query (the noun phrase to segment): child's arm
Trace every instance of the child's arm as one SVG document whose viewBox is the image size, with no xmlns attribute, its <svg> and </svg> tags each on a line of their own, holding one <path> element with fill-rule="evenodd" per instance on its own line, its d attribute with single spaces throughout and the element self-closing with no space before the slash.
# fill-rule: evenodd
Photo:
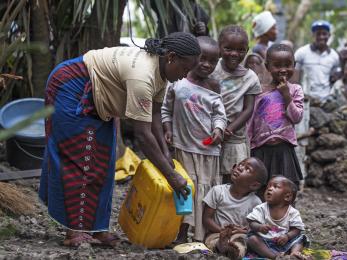
<svg viewBox="0 0 347 260">
<path fill-rule="evenodd" d="M 210 207 L 205 203 L 203 214 L 203 224 L 206 229 L 211 233 L 219 233 L 222 231 L 222 227 L 221 227 L 214 221 L 214 217 L 216 210 Z"/>
<path fill-rule="evenodd" d="M 300 234 L 301 230 L 298 229 L 294 227 L 293 227 L 291 228 L 290 228 L 289 232 L 285 234 L 280 236 L 281 237 L 276 238 L 276 241 L 275 241 L 278 245 L 283 246 L 287 244 L 287 242 Z"/>
<path fill-rule="evenodd" d="M 164 133 L 164 137 L 167 143 L 172 144 L 172 130 L 173 110 L 175 98 L 175 94 L 174 92 L 173 85 L 170 85 L 167 90 L 161 109 L 161 115 Z"/>
<path fill-rule="evenodd" d="M 286 115 L 293 124 L 297 124 L 298 123 L 302 120 L 303 116 L 303 108 L 304 94 L 302 88 L 297 88 L 295 92 L 294 91 L 293 96 L 290 94 L 289 87 L 287 83 L 287 80 L 284 78 L 277 88 L 282 95 L 285 101 L 286 109 Z"/>
<path fill-rule="evenodd" d="M 248 220 L 249 222 L 250 229 L 255 232 L 259 232 L 265 234 L 266 234 L 271 230 L 272 226 L 267 224 L 260 224 L 259 222 L 255 221 Z"/>
<path fill-rule="evenodd" d="M 173 163 L 171 154 L 168 148 L 167 141 L 164 134 L 163 133 L 163 126 L 161 122 L 161 108 L 162 104 L 160 103 L 154 102 L 153 105 L 153 111 L 152 128 L 151 126 L 152 132 L 156 138 L 161 149 L 163 153 L 172 167 L 174 167 L 174 163 Z"/>
<path fill-rule="evenodd" d="M 226 127 L 227 122 L 225 110 L 222 99 L 221 95 L 213 105 L 212 110 L 213 108 L 212 115 L 212 119 L 211 117 L 213 130 L 212 137 L 213 138 L 212 143 L 213 144 L 217 145 L 223 141 L 223 133 Z M 220 89 L 219 83 L 217 81 L 213 81 L 213 83 L 211 79 L 210 83 L 211 82 L 210 84 L 214 86 L 213 88 L 218 94 L 219 92 L 216 91 Z"/>
<path fill-rule="evenodd" d="M 226 129 L 225 128 L 225 133 L 227 136 L 231 136 L 233 133 L 233 132 L 237 130 L 246 124 L 246 123 L 251 116 L 253 111 L 255 98 L 255 95 L 245 95 L 244 98 L 244 103 L 242 112 L 239 114 L 238 118 L 228 125 Z"/>
<path fill-rule="evenodd" d="M 165 140 L 168 144 L 172 145 L 172 135 L 173 137 L 172 128 L 172 122 L 164 122 L 163 124 L 164 136 Z"/>
</svg>

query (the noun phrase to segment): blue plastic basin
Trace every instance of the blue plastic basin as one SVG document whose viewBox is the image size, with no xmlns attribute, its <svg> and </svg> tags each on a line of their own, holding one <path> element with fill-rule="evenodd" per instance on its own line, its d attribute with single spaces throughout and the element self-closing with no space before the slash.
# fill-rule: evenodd
<svg viewBox="0 0 347 260">
<path fill-rule="evenodd" d="M 6 141 L 6 148 L 7 160 L 11 166 L 15 167 L 21 170 L 37 169 L 41 167 L 43 159 L 45 144 L 45 138 L 44 119 L 40 119 L 18 132 L 12 137 Z M 44 107 L 44 100 L 39 98 L 27 98 L 13 101 L 5 105 L 0 111 L 0 123 L 2 128 L 7 129 L 13 126 L 17 123 L 29 117 L 34 113 Z"/>
<path fill-rule="evenodd" d="M 0 111 L 0 122 L 1 126 L 5 129 L 11 128 L 13 126 L 17 123 L 31 116 L 32 114 L 41 109 L 44 108 L 44 99 L 38 98 L 26 98 L 13 101 L 5 105 Z M 40 143 L 44 140 L 45 136 L 44 119 L 39 119 L 26 128 L 21 130 L 15 134 L 15 137 L 28 142 Z"/>
</svg>

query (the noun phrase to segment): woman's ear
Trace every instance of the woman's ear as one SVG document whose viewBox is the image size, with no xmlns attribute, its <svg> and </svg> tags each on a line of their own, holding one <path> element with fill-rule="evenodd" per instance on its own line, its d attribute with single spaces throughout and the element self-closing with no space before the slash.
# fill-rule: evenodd
<svg viewBox="0 0 347 260">
<path fill-rule="evenodd" d="M 168 63 L 170 64 L 175 62 L 175 60 L 176 56 L 177 56 L 175 52 L 169 51 L 171 52 L 169 52 L 166 54 L 167 62 Z"/>
</svg>

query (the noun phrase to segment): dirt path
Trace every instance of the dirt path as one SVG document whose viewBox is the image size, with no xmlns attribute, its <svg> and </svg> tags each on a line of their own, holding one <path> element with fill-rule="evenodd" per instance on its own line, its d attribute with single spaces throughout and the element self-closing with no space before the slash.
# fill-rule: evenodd
<svg viewBox="0 0 347 260">
<path fill-rule="evenodd" d="M 91 246 L 87 244 L 82 245 L 79 249 L 72 249 L 61 246 L 61 242 L 64 234 L 63 229 L 50 219 L 47 214 L 45 207 L 41 206 L 37 199 L 36 191 L 38 187 L 38 180 L 33 180 L 17 183 L 29 190 L 30 195 L 38 210 L 34 216 L 22 216 L 17 219 L 12 219 L 8 217 L 0 217 L 0 259 L 137 259 L 135 260 L 145 259 L 224 259 L 216 255 L 205 256 L 198 254 L 182 255 L 180 256 L 172 250 L 146 250 L 135 245 L 123 244 L 117 249 L 104 249 Z M 301 211 L 304 221 L 307 226 L 307 232 L 312 242 L 312 248 L 321 248 L 343 250 L 347 249 L 346 243 L 347 239 L 347 225 L 346 221 L 347 213 L 347 199 L 345 194 L 338 193 L 322 190 L 306 189 L 304 194 L 300 196 L 297 208 Z M 127 185 L 116 185 L 115 197 L 112 220 L 112 230 L 119 231 L 119 226 L 116 225 L 116 221 L 121 202 L 124 199 Z"/>
</svg>

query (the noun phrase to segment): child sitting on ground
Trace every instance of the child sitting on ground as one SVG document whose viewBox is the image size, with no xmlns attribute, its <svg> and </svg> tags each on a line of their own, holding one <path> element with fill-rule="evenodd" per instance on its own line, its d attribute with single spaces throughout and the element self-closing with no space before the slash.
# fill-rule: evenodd
<svg viewBox="0 0 347 260">
<path fill-rule="evenodd" d="M 299 211 L 290 205 L 295 201 L 297 190 L 296 185 L 288 179 L 282 176 L 276 176 L 271 179 L 268 184 L 264 196 L 266 202 L 256 206 L 253 210 L 247 217 L 251 231 L 247 243 L 250 249 L 262 257 L 273 259 L 280 255 L 287 254 L 293 255 L 300 259 L 306 259 L 301 253 L 304 243 L 306 237 L 303 235 L 304 227 Z"/>
<path fill-rule="evenodd" d="M 252 210 L 256 206 L 262 202 L 254 193 L 263 185 L 267 182 L 267 171 L 263 163 L 257 158 L 252 157 L 242 161 L 231 169 L 230 178 L 233 184 L 228 184 L 218 185 L 212 188 L 203 200 L 205 204 L 203 218 L 203 223 L 205 228 L 208 232 L 205 241 L 206 246 L 212 250 L 220 253 L 234 259 L 240 259 L 245 256 L 246 250 L 246 234 L 248 230 L 248 225 L 246 217 Z"/>
<path fill-rule="evenodd" d="M 176 82 L 168 88 L 162 107 L 162 120 L 164 128 L 164 134 L 166 141 L 175 148 L 175 153 L 174 157 L 183 165 L 193 182 L 195 187 L 195 194 L 193 202 L 193 214 L 185 216 L 175 243 L 186 243 L 189 226 L 195 227 L 194 241 L 202 241 L 204 237 L 204 232 L 202 222 L 202 213 L 203 209 L 202 200 L 213 185 L 219 184 L 219 157 L 221 148 L 220 144 L 223 138 L 223 132 L 226 126 L 226 117 L 221 95 L 219 93 L 219 85 L 217 81 L 209 78 L 209 76 L 213 71 L 219 59 L 219 50 L 217 42 L 211 38 L 206 36 L 197 37 L 201 50 L 201 57 L 199 63 L 193 70 L 189 72 L 186 78 Z"/>
</svg>

